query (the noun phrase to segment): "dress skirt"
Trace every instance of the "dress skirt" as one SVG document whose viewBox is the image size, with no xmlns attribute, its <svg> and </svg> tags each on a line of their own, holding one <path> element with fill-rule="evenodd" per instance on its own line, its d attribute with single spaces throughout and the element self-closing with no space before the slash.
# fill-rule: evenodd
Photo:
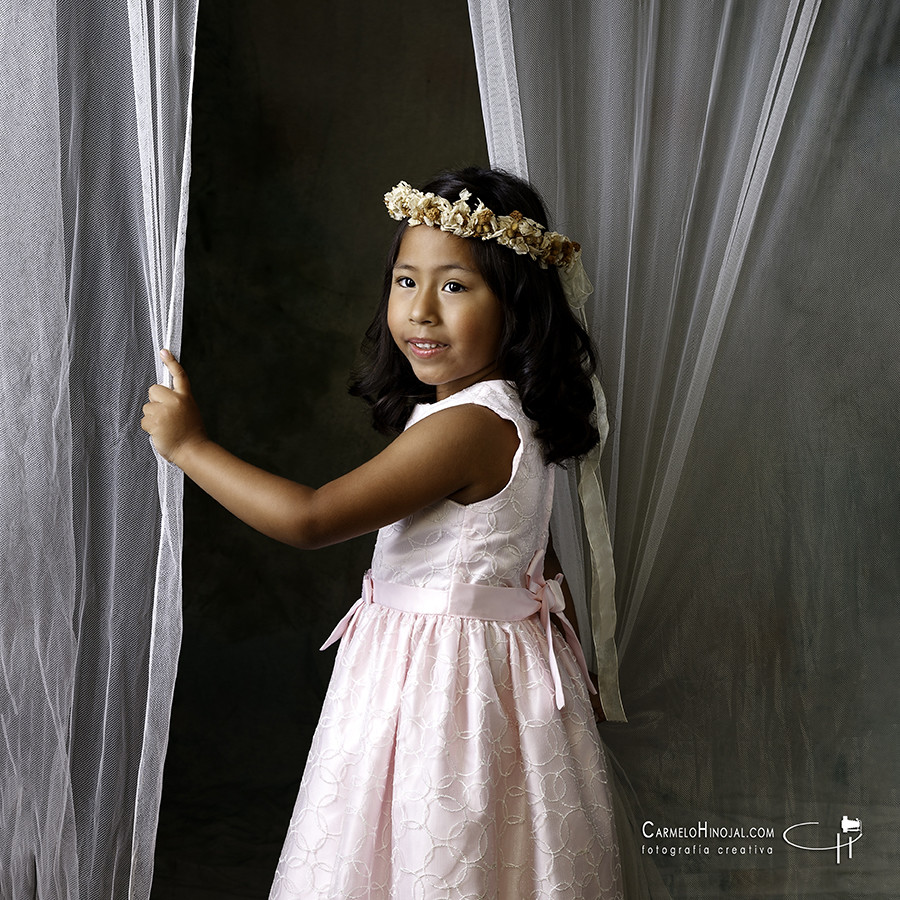
<svg viewBox="0 0 900 900">
<path fill-rule="evenodd" d="M 344 633 L 269 900 L 473 900 L 477 898 L 587 900 L 621 897 L 620 872 L 605 761 L 582 674 L 570 647 L 561 639 L 552 642 L 565 702 L 560 710 L 555 699 L 547 636 L 537 614 L 517 621 L 496 621 L 467 616 L 410 612 L 368 601 L 355 610 Z"/>
</svg>

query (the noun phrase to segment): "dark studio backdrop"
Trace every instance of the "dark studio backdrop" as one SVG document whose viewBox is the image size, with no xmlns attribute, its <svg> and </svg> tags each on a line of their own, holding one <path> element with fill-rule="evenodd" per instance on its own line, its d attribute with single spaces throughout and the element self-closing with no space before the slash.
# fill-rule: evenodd
<svg viewBox="0 0 900 900">
<path fill-rule="evenodd" d="M 218 1 L 200 6 L 194 97 L 194 122 L 182 356 L 211 436 L 245 459 L 288 477 L 319 486 L 376 454 L 384 442 L 371 428 L 365 406 L 345 392 L 349 373 L 380 293 L 384 257 L 394 228 L 381 196 L 400 179 L 420 183 L 440 169 L 488 162 L 468 16 L 463 0 L 319 3 L 278 0 L 244 3 Z M 257 535 L 188 484 L 185 491 L 184 634 L 166 766 L 152 900 L 266 897 L 332 666 L 334 652 L 317 649 L 356 596 L 375 541 L 372 536 L 315 552 L 296 551 Z"/>
</svg>

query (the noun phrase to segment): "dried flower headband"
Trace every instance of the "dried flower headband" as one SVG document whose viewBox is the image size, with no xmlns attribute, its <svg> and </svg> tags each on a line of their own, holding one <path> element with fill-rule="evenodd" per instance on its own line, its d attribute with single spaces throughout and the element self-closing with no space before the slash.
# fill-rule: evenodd
<svg viewBox="0 0 900 900">
<path fill-rule="evenodd" d="M 563 268 L 569 268 L 580 257 L 580 245 L 559 233 L 548 231 L 544 226 L 516 211 L 506 215 L 496 215 L 480 201 L 473 211 L 467 203 L 472 193 L 463 189 L 458 200 L 453 202 L 429 192 L 425 193 L 413 188 L 407 182 L 401 182 L 383 197 L 389 213 L 396 220 L 407 218 L 411 226 L 424 223 L 460 237 L 487 240 L 492 239 L 522 255 L 527 254 L 544 268 L 549 264 Z"/>
</svg>

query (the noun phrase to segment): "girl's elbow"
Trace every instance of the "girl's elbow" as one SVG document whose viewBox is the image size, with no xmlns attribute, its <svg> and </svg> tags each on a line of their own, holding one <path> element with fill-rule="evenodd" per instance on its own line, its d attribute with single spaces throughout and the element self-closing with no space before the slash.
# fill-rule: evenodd
<svg viewBox="0 0 900 900">
<path fill-rule="evenodd" d="M 355 510 L 349 511 L 334 503 L 331 496 L 320 489 L 302 497 L 303 502 L 292 504 L 287 517 L 288 521 L 287 536 L 282 540 L 295 547 L 306 550 L 315 550 L 336 544 L 365 533 L 365 529 L 359 527 Z"/>
<path fill-rule="evenodd" d="M 334 536 L 333 530 L 327 520 L 313 513 L 307 512 L 294 518 L 290 525 L 289 531 L 285 538 L 285 542 L 298 549 L 307 550 L 317 550 L 331 545 L 338 542 L 340 538 Z"/>
<path fill-rule="evenodd" d="M 293 536 L 287 543 L 297 549 L 311 551 L 324 548 L 338 542 L 317 535 L 307 534 Z"/>
</svg>

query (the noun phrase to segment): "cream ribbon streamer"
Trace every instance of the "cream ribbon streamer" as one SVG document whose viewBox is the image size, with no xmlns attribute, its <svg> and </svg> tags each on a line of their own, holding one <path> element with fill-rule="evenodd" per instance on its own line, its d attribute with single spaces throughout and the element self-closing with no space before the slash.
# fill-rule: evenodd
<svg viewBox="0 0 900 900">
<path fill-rule="evenodd" d="M 606 720 L 627 722 L 621 699 L 618 680 L 618 661 L 615 640 L 616 617 L 614 564 L 606 505 L 600 474 L 600 460 L 609 429 L 605 397 L 596 374 L 590 379 L 594 390 L 596 423 L 601 440 L 578 464 L 578 491 L 591 558 L 591 581 L 589 607 L 591 612 L 592 634 L 596 653 L 599 696 Z M 584 304 L 592 289 L 579 256 L 569 267 L 559 270 L 565 295 L 573 312 L 587 332 Z"/>
</svg>

